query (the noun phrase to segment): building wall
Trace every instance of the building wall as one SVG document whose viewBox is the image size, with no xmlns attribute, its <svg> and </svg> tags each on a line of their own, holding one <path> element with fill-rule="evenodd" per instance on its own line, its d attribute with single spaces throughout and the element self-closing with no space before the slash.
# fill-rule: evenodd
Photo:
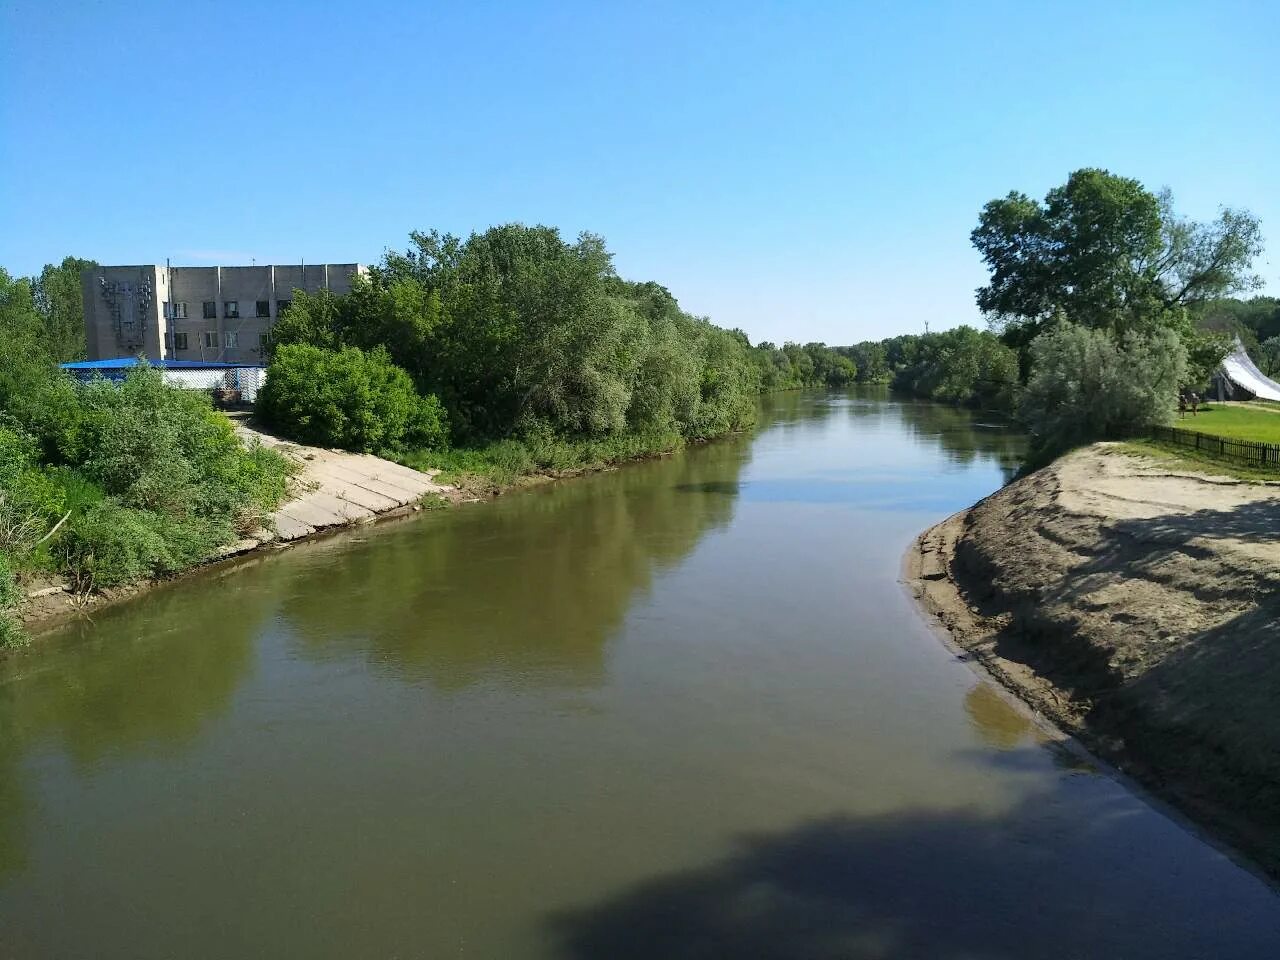
<svg viewBox="0 0 1280 960">
<path fill-rule="evenodd" d="M 167 281 L 159 273 L 154 265 L 100 267 L 82 272 L 82 292 L 84 308 L 88 358 L 99 359 L 135 355 L 141 351 L 150 357 L 160 356 L 164 330 L 161 314 L 163 302 L 168 293 Z"/>
<path fill-rule="evenodd" d="M 354 264 L 286 265 L 238 267 L 167 267 L 160 265 L 92 268 L 81 275 L 89 359 L 109 359 L 143 353 L 149 358 L 255 363 L 265 362 L 262 338 L 270 332 L 284 301 L 290 301 L 296 288 L 313 294 L 327 288 L 335 293 L 349 292 L 353 277 L 367 268 Z M 116 319 L 125 315 L 136 316 L 137 327 L 129 328 Z M 211 304 L 212 317 L 205 317 L 205 304 Z"/>
</svg>

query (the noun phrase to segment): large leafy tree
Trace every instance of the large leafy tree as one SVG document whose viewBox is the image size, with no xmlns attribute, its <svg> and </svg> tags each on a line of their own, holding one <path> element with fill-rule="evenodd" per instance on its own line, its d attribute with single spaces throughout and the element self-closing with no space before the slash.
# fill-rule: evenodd
<svg viewBox="0 0 1280 960">
<path fill-rule="evenodd" d="M 46 264 L 40 274 L 32 283 L 34 301 L 42 319 L 45 339 L 52 354 L 60 361 L 84 359 L 86 348 L 81 280 L 81 270 L 97 267 L 96 261 L 67 256 L 58 264 Z"/>
<path fill-rule="evenodd" d="M 1163 325 L 1184 326 L 1185 307 L 1258 286 L 1259 280 L 1250 272 L 1252 261 L 1262 250 L 1258 219 L 1243 211 L 1224 209 L 1214 222 L 1199 224 L 1175 215 L 1169 193 L 1153 194 L 1136 180 L 1089 168 L 1072 172 L 1066 184 L 1051 190 L 1041 202 L 1017 191 L 985 205 L 971 239 L 991 271 L 990 282 L 976 292 L 979 307 L 1006 330 L 1012 342 L 1022 346 L 1053 320 L 1064 317 L 1087 327 L 1119 333 Z"/>
</svg>

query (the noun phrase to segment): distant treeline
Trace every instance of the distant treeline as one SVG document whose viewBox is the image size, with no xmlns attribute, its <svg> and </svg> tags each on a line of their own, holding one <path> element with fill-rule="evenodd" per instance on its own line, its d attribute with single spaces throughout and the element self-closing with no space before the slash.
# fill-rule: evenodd
<svg viewBox="0 0 1280 960">
<path fill-rule="evenodd" d="M 858 382 L 890 384 L 895 390 L 927 399 L 1003 412 L 1013 411 L 1019 376 L 1018 354 L 993 333 L 963 326 L 945 332 L 903 335 L 879 341 L 865 341 L 852 346 L 835 348 L 836 352 L 849 359 L 856 370 Z"/>
</svg>

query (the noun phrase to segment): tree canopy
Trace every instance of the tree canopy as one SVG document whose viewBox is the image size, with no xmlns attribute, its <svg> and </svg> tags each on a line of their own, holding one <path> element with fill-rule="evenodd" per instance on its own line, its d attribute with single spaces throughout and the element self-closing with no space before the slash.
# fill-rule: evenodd
<svg viewBox="0 0 1280 960">
<path fill-rule="evenodd" d="M 1250 272 L 1253 259 L 1262 251 L 1259 221 L 1245 211 L 1226 209 L 1211 223 L 1196 223 L 1176 215 L 1168 191 L 1155 195 L 1138 181 L 1090 167 L 1073 172 L 1065 184 L 1050 190 L 1042 202 L 1016 191 L 986 204 L 971 238 L 992 273 L 988 284 L 977 290 L 977 305 L 993 320 L 1015 334 L 1011 339 L 1024 343 L 1056 318 L 1117 333 L 1180 322 L 1186 307 L 1256 287 L 1260 280 Z"/>
<path fill-rule="evenodd" d="M 408 251 L 389 254 L 345 296 L 295 294 L 291 308 L 273 332 L 276 344 L 305 343 L 329 349 L 384 347 L 393 363 L 409 373 L 421 393 L 440 397 L 456 437 L 465 440 L 494 439 L 548 427 L 559 433 L 586 437 L 633 432 L 675 433 L 687 437 L 711 437 L 752 423 L 758 378 L 745 337 L 683 312 L 670 292 L 656 283 L 633 283 L 618 277 L 603 239 L 587 232 L 568 243 L 553 227 L 506 224 L 462 239 L 437 232 L 413 232 Z"/>
</svg>

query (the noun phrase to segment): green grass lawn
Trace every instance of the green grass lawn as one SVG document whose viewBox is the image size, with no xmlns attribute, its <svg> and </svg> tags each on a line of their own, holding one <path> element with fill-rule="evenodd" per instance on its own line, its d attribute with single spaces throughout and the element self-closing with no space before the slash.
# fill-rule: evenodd
<svg viewBox="0 0 1280 960">
<path fill-rule="evenodd" d="M 1280 404 L 1242 403 L 1214 403 L 1201 407 L 1197 416 L 1177 417 L 1172 425 L 1176 428 L 1230 438 L 1280 444 Z"/>
</svg>

